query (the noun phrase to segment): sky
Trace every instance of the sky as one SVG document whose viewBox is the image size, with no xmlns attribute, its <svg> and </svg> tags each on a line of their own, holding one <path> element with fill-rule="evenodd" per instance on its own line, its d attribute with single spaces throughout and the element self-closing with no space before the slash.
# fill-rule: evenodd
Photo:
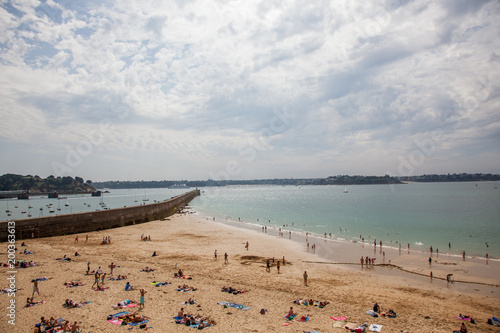
<svg viewBox="0 0 500 333">
<path fill-rule="evenodd" d="M 462 0 L 313 1 L 235 0 L 135 1 L 16 0 L 0 2 L 0 174 L 77 176 L 94 181 L 121 180 L 177 180 L 295 178 L 318 178 L 339 175 L 378 175 L 405 176 L 440 173 L 500 173 L 500 1 Z"/>
</svg>

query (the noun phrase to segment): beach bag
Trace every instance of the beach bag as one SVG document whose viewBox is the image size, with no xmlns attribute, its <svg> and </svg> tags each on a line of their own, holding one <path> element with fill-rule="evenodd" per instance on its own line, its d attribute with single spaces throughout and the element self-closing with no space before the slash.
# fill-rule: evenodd
<svg viewBox="0 0 500 333">
<path fill-rule="evenodd" d="M 36 326 L 34 329 L 34 333 L 40 333 L 40 328 Z"/>
</svg>

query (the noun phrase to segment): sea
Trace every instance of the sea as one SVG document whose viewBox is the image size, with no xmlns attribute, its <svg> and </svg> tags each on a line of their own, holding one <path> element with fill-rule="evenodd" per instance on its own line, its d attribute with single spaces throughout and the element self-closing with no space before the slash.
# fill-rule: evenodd
<svg viewBox="0 0 500 333">
<path fill-rule="evenodd" d="M 429 251 L 430 246 L 444 254 L 460 255 L 464 250 L 468 256 L 485 257 L 487 252 L 490 259 L 500 259 L 500 182 L 462 182 L 458 183 L 413 183 L 393 185 L 315 186 L 282 186 L 274 185 L 201 187 L 201 195 L 190 203 L 191 209 L 199 217 L 237 225 L 245 224 L 257 228 L 265 227 L 322 237 L 327 236 L 341 241 L 373 243 L 382 241 L 384 246 L 398 248 L 399 244 L 417 251 Z M 0 221 L 34 217 L 67 214 L 141 205 L 165 200 L 188 191 L 193 188 L 163 188 L 159 189 L 111 189 L 100 197 L 92 197 L 88 194 L 62 196 L 58 199 L 50 199 L 45 196 L 33 196 L 28 200 L 0 199 Z"/>
<path fill-rule="evenodd" d="M 463 250 L 467 256 L 485 257 L 487 252 L 490 259 L 500 258 L 500 197 L 499 182 L 459 183 L 413 183 L 392 185 L 316 186 L 231 186 L 202 189 L 202 194 L 190 203 L 200 217 L 214 219 L 224 222 L 242 223 L 307 234 L 331 238 L 348 242 L 361 242 L 363 238 L 365 243 L 383 242 L 384 247 L 407 248 L 418 251 L 429 251 L 431 246 L 440 253 L 460 256 Z"/>
</svg>

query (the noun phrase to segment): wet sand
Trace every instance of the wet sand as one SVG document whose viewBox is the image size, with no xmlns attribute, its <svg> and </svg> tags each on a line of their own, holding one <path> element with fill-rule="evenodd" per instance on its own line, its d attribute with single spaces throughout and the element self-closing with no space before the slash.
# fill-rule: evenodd
<svg viewBox="0 0 500 333">
<path fill-rule="evenodd" d="M 452 266 L 455 280 L 470 280 L 491 285 L 454 282 L 447 285 L 446 281 L 408 273 L 389 266 L 359 267 L 359 256 L 377 256 L 376 264 L 384 263 L 378 247 L 374 253 L 373 246 L 308 238 L 310 245 L 316 244 L 316 254 L 307 251 L 304 235 L 293 235 L 297 241 L 289 240 L 286 230 L 283 238 L 278 238 L 276 229 L 264 234 L 259 229 L 251 230 L 212 222 L 189 215 L 177 215 L 167 220 L 91 233 L 87 243 L 84 234 L 79 235 L 79 243 L 74 243 L 75 235 L 31 240 L 27 241 L 27 250 L 35 253 L 29 255 L 17 254 L 17 259 L 35 260 L 37 267 L 16 270 L 16 287 L 21 288 L 16 295 L 16 327 L 9 325 L 4 314 L 0 322 L 0 332 L 31 332 L 41 316 L 63 318 L 79 322 L 83 332 L 124 332 L 128 329 L 105 321 L 107 316 L 124 310 L 113 310 L 110 306 L 126 299 L 139 300 L 139 291 L 124 291 L 125 281 L 147 291 L 145 307 L 138 312 L 150 318 L 151 331 L 162 332 L 179 331 L 192 332 L 196 329 L 175 324 L 173 318 L 182 306 L 187 313 L 208 315 L 218 323 L 207 329 L 211 332 L 271 332 L 284 330 L 292 332 L 313 331 L 326 332 L 347 330 L 332 328 L 334 322 L 330 317 L 347 316 L 350 322 L 383 325 L 382 332 L 449 332 L 459 329 L 462 321 L 454 318 L 460 314 L 470 315 L 477 320 L 476 326 L 465 322 L 471 332 L 497 332 L 498 328 L 486 325 L 486 319 L 500 314 L 498 287 L 498 263 L 462 262 L 460 258 L 433 257 L 432 269 L 436 277 L 445 276 Z M 429 269 L 426 254 L 409 253 L 386 249 L 385 262 L 426 275 Z M 92 291 L 93 276 L 84 275 L 89 260 L 93 270 L 101 266 L 109 276 L 108 265 L 113 262 L 121 267 L 115 269 L 114 275 L 125 274 L 129 278 L 124 281 L 105 281 L 106 291 Z M 39 282 L 41 296 L 35 295 L 35 301 L 46 300 L 45 304 L 24 308 L 24 302 L 32 293 L 32 279 L 44 276 L 51 279 Z M 366 314 L 376 301 L 384 311 L 392 309 L 398 314 L 396 318 L 374 318 Z M 289 326 L 283 326 L 284 317 L 291 305 L 299 315 L 310 314 L 308 323 L 291 321 Z M 268 273 L 265 268 L 265 259 L 275 257 L 276 261 L 285 256 L 287 263 L 278 275 L 275 264 Z M 293 299 L 311 299 L 331 302 L 324 308 L 292 304 Z M 80 308 L 67 309 L 62 306 L 66 298 L 93 302 Z M 252 307 L 246 311 L 218 305 L 219 301 L 228 301 Z M 248 290 L 243 294 L 235 295 L 221 292 L 223 286 Z M 180 267 L 185 274 L 192 275 L 193 280 L 180 280 L 172 277 Z M 180 284 L 187 284 L 199 290 L 186 293 L 173 290 Z M 11 298 L 6 294 L 0 294 L 0 306 L 4 312 Z M 78 280 L 84 283 L 83 287 L 67 288 L 62 283 Z M 2 287 L 7 286 L 8 268 L 1 268 Z M 54 260 L 65 255 L 75 259 L 72 263 Z M 100 245 L 102 238 L 109 235 L 113 242 L 108 245 Z M 152 281 L 171 282 L 169 286 L 154 287 Z M 151 235 L 152 241 L 140 241 L 141 234 Z M 194 305 L 182 305 L 190 297 L 198 302 Z M 139 271 L 147 265 L 156 271 L 148 273 Z M 303 272 L 308 272 L 308 286 L 303 285 Z M 5 242 L 0 261 L 6 262 Z M 229 255 L 229 263 L 224 263 L 224 252 Z M 259 312 L 262 308 L 269 310 L 263 316 Z M 25 250 L 18 241 L 18 252 Z M 218 260 L 214 261 L 214 252 L 217 248 Z M 74 251 L 80 252 L 81 256 L 74 258 Z M 250 246 L 247 252 L 244 245 L 248 241 Z M 150 257 L 155 250 L 160 256 Z M 132 312 L 138 308 L 125 309 Z"/>
</svg>

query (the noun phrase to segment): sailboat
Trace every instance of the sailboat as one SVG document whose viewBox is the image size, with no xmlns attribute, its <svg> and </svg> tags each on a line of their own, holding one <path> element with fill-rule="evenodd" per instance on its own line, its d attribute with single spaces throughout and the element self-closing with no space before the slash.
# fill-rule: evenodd
<svg viewBox="0 0 500 333">
<path fill-rule="evenodd" d="M 141 201 L 149 201 L 149 197 L 148 199 L 146 195 L 146 190 L 145 192 L 145 198 Z"/>
<path fill-rule="evenodd" d="M 348 191 L 346 187 L 345 186 L 343 194 L 344 193 L 348 193 Z"/>
</svg>

